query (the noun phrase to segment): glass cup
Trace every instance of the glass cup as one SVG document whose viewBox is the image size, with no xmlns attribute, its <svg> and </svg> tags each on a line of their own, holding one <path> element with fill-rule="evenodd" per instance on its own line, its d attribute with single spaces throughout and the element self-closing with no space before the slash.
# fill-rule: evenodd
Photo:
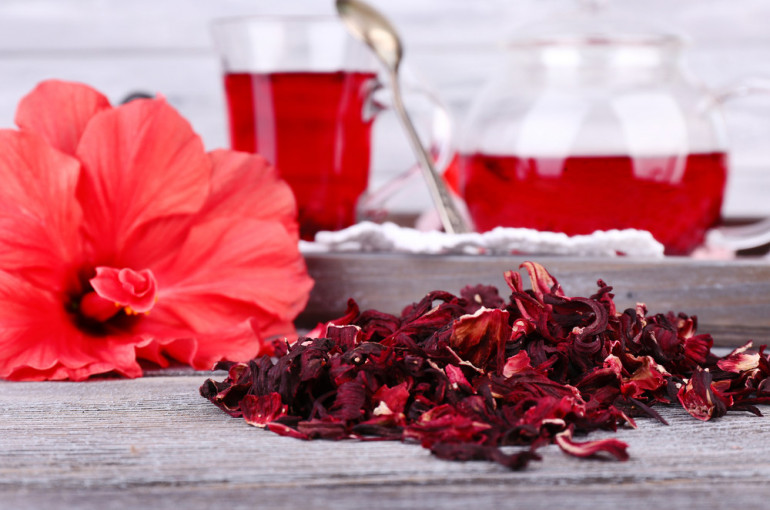
<svg viewBox="0 0 770 510">
<path fill-rule="evenodd" d="M 337 230 L 351 225 L 356 221 L 359 202 L 369 185 L 373 125 L 376 115 L 387 106 L 385 80 L 379 80 L 379 66 L 368 48 L 350 36 L 338 19 L 330 16 L 277 16 L 273 17 L 245 17 L 216 20 L 213 26 L 214 39 L 223 64 L 231 143 L 232 149 L 258 153 L 274 165 L 293 190 L 297 201 L 301 237 L 309 241 L 320 230 Z M 448 159 L 449 143 L 445 126 L 437 130 L 433 127 L 434 136 L 439 131 L 442 140 L 433 142 L 442 160 Z M 448 122 L 448 115 L 436 103 L 436 115 Z M 382 193 L 373 193 L 380 201 Z M 397 188 L 404 179 L 397 179 Z"/>
</svg>

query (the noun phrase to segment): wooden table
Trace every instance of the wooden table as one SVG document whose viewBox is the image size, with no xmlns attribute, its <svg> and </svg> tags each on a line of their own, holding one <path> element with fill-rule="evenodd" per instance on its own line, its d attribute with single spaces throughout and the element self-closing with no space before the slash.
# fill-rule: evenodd
<svg viewBox="0 0 770 510">
<path fill-rule="evenodd" d="M 199 508 L 418 509 L 545 508 L 551 509 L 712 508 L 770 508 L 770 419 L 737 412 L 712 422 L 699 422 L 677 407 L 659 409 L 671 426 L 641 419 L 637 430 L 621 429 L 615 436 L 630 444 L 628 463 L 569 458 L 553 446 L 542 449 L 543 460 L 518 473 L 488 462 L 442 462 L 418 446 L 391 442 L 304 442 L 250 427 L 242 420 L 229 417 L 197 394 L 199 386 L 211 373 L 165 369 L 136 380 L 102 379 L 81 383 L 0 383 L 0 508 L 19 509 Z M 562 259 L 545 263 L 571 294 L 580 295 L 600 277 L 617 286 L 619 302 L 626 304 L 645 299 L 654 311 L 667 311 L 668 305 L 701 315 L 701 329 L 729 334 L 716 340 L 724 345 L 742 342 L 750 335 L 760 343 L 770 343 L 770 266 L 766 263 L 695 263 L 673 260 L 648 264 L 620 260 L 576 261 Z M 502 283 L 502 270 L 517 267 L 519 259 L 486 259 L 471 267 L 461 258 L 413 258 L 407 266 L 392 257 L 378 258 L 314 257 L 308 263 L 317 283 L 306 318 L 308 323 L 326 314 L 339 315 L 347 295 L 355 295 L 365 306 L 398 307 L 437 287 L 458 292 L 461 283 Z M 611 433 L 596 433 L 591 438 L 612 437 Z"/>
<path fill-rule="evenodd" d="M 543 508 L 555 509 L 704 508 L 767 508 L 770 501 L 770 419 L 735 412 L 715 422 L 701 423 L 677 408 L 662 409 L 669 426 L 641 419 L 637 430 L 621 429 L 615 436 L 629 443 L 629 462 L 574 459 L 552 446 L 542 449 L 543 460 L 518 473 L 487 462 L 451 462 L 439 460 L 418 446 L 391 442 L 353 442 L 303 441 L 282 437 L 247 425 L 243 420 L 229 417 L 198 395 L 198 386 L 211 374 L 167 371 L 136 380 L 100 380 L 83 383 L 0 383 L 0 508 L 27 509 L 74 508 L 85 509 L 136 508 L 394 509 Z M 613 436 L 605 432 L 591 437 Z"/>
</svg>

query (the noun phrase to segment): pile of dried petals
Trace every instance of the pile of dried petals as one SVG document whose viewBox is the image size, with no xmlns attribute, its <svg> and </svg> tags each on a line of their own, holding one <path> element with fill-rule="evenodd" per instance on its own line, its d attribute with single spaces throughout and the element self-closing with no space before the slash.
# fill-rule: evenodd
<svg viewBox="0 0 770 510">
<path fill-rule="evenodd" d="M 276 433 L 302 439 L 376 438 L 419 442 L 439 457 L 454 460 L 488 459 L 517 470 L 526 466 L 540 446 L 555 442 L 565 453 L 580 457 L 604 454 L 625 461 L 627 445 L 616 438 L 577 443 L 572 436 L 599 429 L 614 430 L 620 425 L 635 426 L 633 416 L 648 415 L 664 421 L 653 409 L 653 404 L 679 401 L 693 417 L 704 420 L 724 415 L 729 409 L 760 413 L 753 404 L 770 402 L 770 362 L 763 352 L 748 354 L 750 343 L 720 360 L 710 352 L 713 341 L 709 335 L 695 335 L 696 319 L 682 314 L 648 316 L 644 304 L 618 313 L 609 286 L 599 279 L 597 293 L 589 298 L 565 296 L 557 281 L 540 264 L 525 263 L 533 288 L 525 291 L 517 271 L 504 274 L 512 293 L 507 303 L 493 286 L 466 287 L 459 297 L 440 290 L 405 308 L 400 317 L 374 311 L 361 312 L 351 299 L 344 317 L 321 326 L 272 358 L 266 356 L 244 363 L 219 365 L 230 372 L 224 382 L 206 380 L 200 393 L 229 414 Z M 499 448 L 510 444 L 527 446 L 511 454 Z"/>
</svg>

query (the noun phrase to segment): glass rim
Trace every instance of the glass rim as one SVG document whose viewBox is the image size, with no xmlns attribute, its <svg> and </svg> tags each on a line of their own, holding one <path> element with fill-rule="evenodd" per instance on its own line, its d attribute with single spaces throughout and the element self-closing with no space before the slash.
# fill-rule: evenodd
<svg viewBox="0 0 770 510">
<path fill-rule="evenodd" d="M 319 23 L 339 23 L 342 28 L 342 21 L 337 16 L 330 14 L 249 14 L 247 15 L 235 15 L 216 18 L 210 20 L 210 25 L 214 27 L 234 25 L 243 25 L 264 23 L 268 24 L 277 24 L 300 23 L 304 24 Z"/>
<path fill-rule="evenodd" d="M 684 38 L 673 34 L 652 34 L 619 36 L 615 35 L 566 35 L 562 36 L 556 35 L 522 39 L 515 39 L 504 42 L 504 48 L 537 48 L 573 46 L 578 47 L 625 47 L 678 49 L 688 45 L 688 41 Z"/>
</svg>

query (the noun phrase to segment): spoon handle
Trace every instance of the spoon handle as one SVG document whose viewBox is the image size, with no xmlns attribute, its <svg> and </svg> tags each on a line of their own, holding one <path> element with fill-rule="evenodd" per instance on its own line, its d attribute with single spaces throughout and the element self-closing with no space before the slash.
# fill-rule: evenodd
<svg viewBox="0 0 770 510">
<path fill-rule="evenodd" d="M 425 180 L 428 186 L 432 200 L 438 211 L 444 230 L 448 233 L 466 233 L 471 231 L 467 223 L 457 208 L 442 178 L 436 170 L 431 157 L 427 152 L 421 141 L 412 121 L 404 105 L 397 72 L 391 70 L 390 75 L 394 109 L 405 129 L 412 148 L 416 155 Z"/>
</svg>

